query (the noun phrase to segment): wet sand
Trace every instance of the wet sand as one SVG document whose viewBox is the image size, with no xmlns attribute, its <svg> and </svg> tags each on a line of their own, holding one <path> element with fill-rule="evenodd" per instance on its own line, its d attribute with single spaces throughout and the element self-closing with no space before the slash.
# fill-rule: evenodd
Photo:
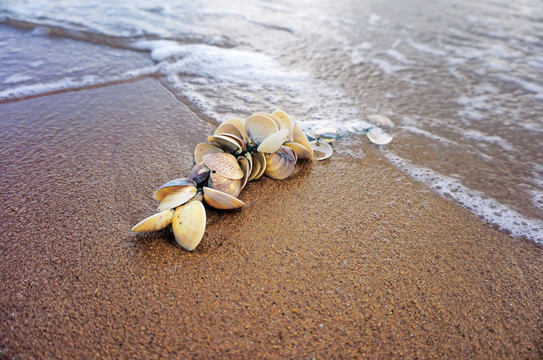
<svg viewBox="0 0 543 360">
<path fill-rule="evenodd" d="M 265 178 L 249 184 L 240 196 L 248 205 L 240 211 L 221 212 L 209 208 L 206 235 L 193 254 L 178 247 L 169 231 L 137 236 L 129 231 L 132 225 L 154 212 L 153 190 L 170 179 L 186 175 L 191 165 L 193 147 L 213 131 L 214 126 L 200 120 L 151 78 L 139 81 L 0 104 L 0 159 L 2 207 L 0 227 L 0 358 L 352 358 L 434 358 L 499 359 L 543 357 L 543 252 L 535 245 L 491 229 L 453 202 L 440 198 L 390 166 L 378 149 L 361 136 L 339 141 L 331 161 L 299 163 L 294 176 L 281 182 Z"/>
</svg>

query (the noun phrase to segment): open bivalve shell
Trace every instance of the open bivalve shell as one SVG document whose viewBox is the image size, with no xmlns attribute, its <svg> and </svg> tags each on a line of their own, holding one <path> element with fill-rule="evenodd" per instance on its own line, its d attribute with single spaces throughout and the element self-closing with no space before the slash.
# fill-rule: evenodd
<svg viewBox="0 0 543 360">
<path fill-rule="evenodd" d="M 317 141 L 315 140 L 310 143 L 312 147 L 313 151 L 313 157 L 317 160 L 323 160 L 327 159 L 332 155 L 333 151 L 333 150 L 332 146 L 328 143 L 324 141 Z"/>
<path fill-rule="evenodd" d="M 245 127 L 245 123 L 243 120 L 236 118 L 230 118 L 223 122 L 223 124 L 231 124 L 235 126 L 242 136 L 243 137 L 241 137 L 244 142 L 244 143 L 248 143 L 248 138 L 249 140 Z"/>
<path fill-rule="evenodd" d="M 240 208 L 246 205 L 245 203 L 235 197 L 220 191 L 207 187 L 203 188 L 205 202 L 214 208 L 224 210 Z"/>
<path fill-rule="evenodd" d="M 297 159 L 306 159 L 311 158 L 311 151 L 304 146 L 298 143 L 294 142 L 288 142 L 284 144 L 284 145 L 290 148 L 296 155 Z"/>
<path fill-rule="evenodd" d="M 189 186 L 174 188 L 174 190 L 166 195 L 161 201 L 157 208 L 158 211 L 162 211 L 168 209 L 172 209 L 176 207 L 184 204 L 194 197 L 198 189 L 194 186 L 189 185 Z"/>
<path fill-rule="evenodd" d="M 200 143 L 195 147 L 194 154 L 195 163 L 199 163 L 203 161 L 203 156 L 208 154 L 224 152 L 222 149 L 211 144 L 207 143 Z"/>
<path fill-rule="evenodd" d="M 238 138 L 229 135 L 225 135 L 221 134 L 222 135 L 212 135 L 207 138 L 207 141 L 211 144 L 223 150 L 231 153 L 240 154 L 244 149 L 244 143 Z"/>
<path fill-rule="evenodd" d="M 245 123 L 245 127 L 248 135 L 253 142 L 257 144 L 260 144 L 268 137 L 279 130 L 277 123 L 269 115 L 257 113 L 250 116 Z"/>
<path fill-rule="evenodd" d="M 313 155 L 313 151 L 307 137 L 301 128 L 296 124 L 295 124 L 293 128 L 293 132 L 292 137 L 293 137 L 293 141 L 302 145 L 307 148 L 310 152 L 310 157 L 314 156 Z"/>
<path fill-rule="evenodd" d="M 176 242 L 188 251 L 194 250 L 201 241 L 205 232 L 206 222 L 206 215 L 204 206 L 201 202 L 195 200 L 177 208 L 174 213 L 172 219 L 172 228 Z"/>
<path fill-rule="evenodd" d="M 372 124 L 376 125 L 382 128 L 390 128 L 394 127 L 394 125 L 392 121 L 387 117 L 383 115 L 376 114 L 372 114 L 367 116 L 367 120 Z"/>
<path fill-rule="evenodd" d="M 383 132 L 383 130 L 379 127 L 374 127 L 370 129 L 366 135 L 371 142 L 379 145 L 383 145 L 387 144 L 391 142 L 393 138 L 387 133 Z"/>
<path fill-rule="evenodd" d="M 174 213 L 174 209 L 169 209 L 164 211 L 163 211 L 150 216 L 136 224 L 131 230 L 135 232 L 148 232 L 161 230 L 171 224 Z"/>
<path fill-rule="evenodd" d="M 295 166 L 296 162 L 296 155 L 288 146 L 282 146 L 277 152 L 270 154 L 266 156 L 266 164 L 265 175 L 271 178 L 281 180 L 285 179 L 291 175 L 294 171 Z"/>
<path fill-rule="evenodd" d="M 221 123 L 217 128 L 214 133 L 214 135 L 228 135 L 233 136 L 239 139 L 243 139 L 243 137 L 241 133 L 237 128 L 235 125 L 228 123 Z"/>
<path fill-rule="evenodd" d="M 203 156 L 203 161 L 206 166 L 220 175 L 230 179 L 242 179 L 244 175 L 243 171 L 240 167 L 238 163 L 236 158 L 232 155 L 227 153 L 215 153 Z"/>
<path fill-rule="evenodd" d="M 176 191 L 176 189 L 181 187 L 190 186 L 196 187 L 198 185 L 194 181 L 188 178 L 179 178 L 170 181 L 163 185 L 153 193 L 153 197 L 155 200 L 162 201 L 165 196 L 170 193 Z"/>
<path fill-rule="evenodd" d="M 242 189 L 243 185 L 243 179 L 230 179 L 220 175 L 217 173 L 211 173 L 209 177 L 208 183 L 208 187 L 215 189 L 228 194 L 235 197 L 238 196 Z"/>
<path fill-rule="evenodd" d="M 294 124 L 289 115 L 285 112 L 281 110 L 277 110 L 272 113 L 273 118 L 274 117 L 278 120 L 280 124 L 279 128 L 282 129 L 286 129 L 288 130 L 288 134 L 289 138 L 292 135 Z"/>
<path fill-rule="evenodd" d="M 282 129 L 274 133 L 269 136 L 258 146 L 257 151 L 263 153 L 272 153 L 277 151 L 284 143 L 288 136 L 288 129 Z"/>
<path fill-rule="evenodd" d="M 202 162 L 198 163 L 196 163 L 190 171 L 188 175 L 188 178 L 192 180 L 197 184 L 199 185 L 205 182 L 207 179 L 211 170 Z"/>
</svg>

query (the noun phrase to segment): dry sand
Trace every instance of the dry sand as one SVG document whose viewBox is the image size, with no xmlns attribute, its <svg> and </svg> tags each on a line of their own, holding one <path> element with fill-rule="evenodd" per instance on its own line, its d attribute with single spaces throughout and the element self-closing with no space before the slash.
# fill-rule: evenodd
<svg viewBox="0 0 543 360">
<path fill-rule="evenodd" d="M 377 148 L 358 136 L 338 142 L 334 158 L 324 162 L 299 162 L 295 176 L 281 182 L 265 178 L 248 184 L 241 196 L 248 206 L 240 211 L 223 212 L 209 209 L 206 235 L 195 253 L 182 250 L 167 231 L 138 236 L 130 232 L 131 226 L 154 211 L 153 189 L 173 178 L 188 174 L 194 146 L 212 132 L 213 126 L 201 121 L 151 78 L 135 82 L 0 104 L 0 159 L 2 207 L 0 226 L 0 358 L 324 358 L 425 358 L 478 359 L 543 358 L 543 252 L 532 243 L 511 238 L 489 227 L 451 201 L 441 199 L 390 166 Z"/>
</svg>

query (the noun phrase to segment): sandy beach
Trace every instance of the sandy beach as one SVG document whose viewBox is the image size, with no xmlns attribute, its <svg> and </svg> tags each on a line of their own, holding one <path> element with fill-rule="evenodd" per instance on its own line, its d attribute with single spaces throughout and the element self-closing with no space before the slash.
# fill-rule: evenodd
<svg viewBox="0 0 543 360">
<path fill-rule="evenodd" d="M 0 359 L 190 358 L 276 358 L 537 359 L 543 357 L 543 252 L 534 243 L 513 238 L 488 226 L 454 202 L 439 197 L 391 166 L 377 147 L 357 135 L 337 141 L 333 158 L 324 162 L 300 161 L 295 174 L 283 182 L 264 178 L 250 183 L 240 196 L 248 205 L 237 212 L 208 209 L 207 232 L 194 253 L 180 249 L 168 231 L 139 236 L 129 230 L 136 222 L 153 213 L 156 205 L 150 194 L 169 179 L 186 175 L 191 168 L 193 147 L 213 131 L 215 125 L 203 122 L 152 78 L 116 85 L 56 94 L 0 104 L 0 160 L 2 209 L 0 219 Z"/>
</svg>

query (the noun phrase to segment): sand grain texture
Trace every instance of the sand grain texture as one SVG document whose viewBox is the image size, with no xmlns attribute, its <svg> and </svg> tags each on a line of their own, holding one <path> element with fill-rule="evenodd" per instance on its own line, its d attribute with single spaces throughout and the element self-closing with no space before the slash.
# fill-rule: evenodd
<svg viewBox="0 0 543 360">
<path fill-rule="evenodd" d="M 0 358 L 353 358 L 543 358 L 543 253 L 534 244 L 513 238 L 490 228 L 451 201 L 443 200 L 391 167 L 378 149 L 362 137 L 336 143 L 337 153 L 328 162 L 300 162 L 294 175 L 283 182 L 264 178 L 249 184 L 240 197 L 248 206 L 240 211 L 208 211 L 207 231 L 197 251 L 190 253 L 178 247 L 168 231 L 136 236 L 129 228 L 155 211 L 156 203 L 150 195 L 164 182 L 189 173 L 194 146 L 213 132 L 214 126 L 201 121 L 152 79 L 130 83 L 0 104 L 1 174 L 2 209 L 0 227 Z M 345 156 L 348 147 L 364 156 Z"/>
</svg>

